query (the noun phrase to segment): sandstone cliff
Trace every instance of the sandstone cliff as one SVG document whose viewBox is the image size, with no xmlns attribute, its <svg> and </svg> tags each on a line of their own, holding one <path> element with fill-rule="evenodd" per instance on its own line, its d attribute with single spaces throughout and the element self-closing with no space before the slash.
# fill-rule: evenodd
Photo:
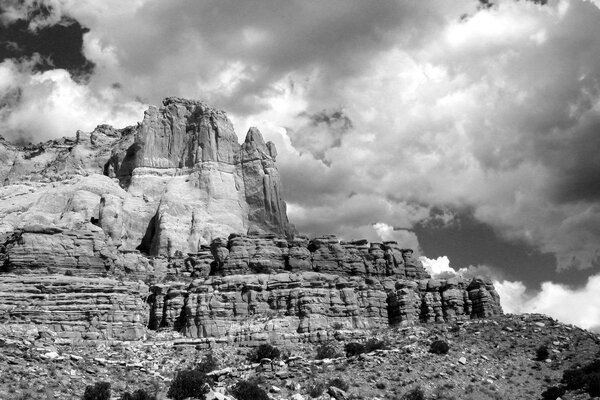
<svg viewBox="0 0 600 400">
<path fill-rule="evenodd" d="M 266 143 L 257 128 L 251 128 L 241 145 L 226 114 L 196 101 L 168 97 L 160 108 L 150 107 L 139 125 L 118 130 L 103 124 L 90 133 L 20 148 L 0 139 L 0 321 L 9 324 L 32 322 L 46 325 L 68 340 L 99 339 L 131 340 L 142 337 L 147 329 L 174 328 L 190 337 L 250 344 L 273 338 L 297 341 L 326 339 L 341 327 L 352 330 L 418 322 L 447 321 L 490 316 L 501 313 L 498 295 L 488 280 L 432 280 L 410 249 L 403 249 L 396 243 L 343 242 L 330 235 L 311 239 L 296 235 L 287 218 L 273 142 Z"/>
<path fill-rule="evenodd" d="M 0 232 L 6 233 L 33 224 L 79 231 L 93 231 L 93 225 L 101 227 L 111 244 L 125 251 L 137 249 L 151 255 L 173 255 L 177 252 L 194 253 L 217 237 L 226 237 L 233 232 L 272 232 L 284 236 L 293 235 L 293 228 L 287 220 L 285 203 L 282 198 L 280 180 L 275 163 L 276 151 L 272 142 L 266 144 L 257 128 L 250 128 L 244 143 L 240 145 L 231 123 L 224 112 L 212 109 L 201 102 L 167 97 L 162 108 L 150 107 L 141 123 L 136 126 L 118 130 L 108 126 L 100 126 L 90 134 L 79 132 L 76 138 L 56 140 L 22 149 L 0 140 L 0 180 L 4 183 L 0 190 Z"/>
</svg>

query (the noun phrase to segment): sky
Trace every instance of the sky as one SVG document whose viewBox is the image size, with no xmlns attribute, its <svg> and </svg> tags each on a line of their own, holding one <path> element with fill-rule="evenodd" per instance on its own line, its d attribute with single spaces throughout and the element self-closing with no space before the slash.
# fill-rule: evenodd
<svg viewBox="0 0 600 400">
<path fill-rule="evenodd" d="M 4 0 L 0 8 L 0 135 L 18 144 L 35 143 L 92 129 L 103 122 L 120 128 L 138 122 L 149 104 L 159 104 L 167 95 L 199 99 L 227 111 L 241 140 L 252 125 L 276 145 L 289 217 L 299 231 L 311 236 L 333 233 L 344 239 L 394 240 L 416 249 L 433 274 L 487 274 L 495 280 L 506 312 L 542 312 L 566 322 L 600 331 L 600 131 L 600 1 L 434 0 L 426 2 L 365 0 L 296 1 L 254 0 L 240 1 L 79 0 Z"/>
</svg>

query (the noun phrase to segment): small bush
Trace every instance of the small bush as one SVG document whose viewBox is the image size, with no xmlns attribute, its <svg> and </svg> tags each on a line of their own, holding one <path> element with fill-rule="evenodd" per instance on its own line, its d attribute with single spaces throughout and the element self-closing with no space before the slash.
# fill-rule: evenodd
<svg viewBox="0 0 600 400">
<path fill-rule="evenodd" d="M 542 361 L 546 360 L 549 356 L 549 351 L 547 346 L 546 345 L 542 345 L 536 349 L 536 360 L 538 361 Z"/>
<path fill-rule="evenodd" d="M 363 344 L 356 342 L 350 342 L 352 343 L 347 343 L 344 348 L 347 357 L 355 356 L 361 354 L 365 352 L 365 348 Z"/>
<path fill-rule="evenodd" d="M 542 393 L 542 399 L 545 400 L 555 400 L 565 394 L 565 390 L 563 387 L 557 386 L 552 386 Z"/>
<path fill-rule="evenodd" d="M 280 350 L 274 346 L 267 344 L 263 344 L 256 348 L 248 354 L 248 360 L 252 362 L 260 362 L 263 358 L 267 358 L 272 360 L 279 358 L 280 354 Z"/>
<path fill-rule="evenodd" d="M 429 349 L 429 352 L 435 354 L 439 354 L 439 355 L 443 354 L 447 354 L 449 350 L 449 345 L 445 341 L 439 340 L 435 340 L 437 341 L 432 342 Z"/>
<path fill-rule="evenodd" d="M 98 382 L 93 385 L 86 386 L 82 400 L 110 400 L 111 394 L 111 387 L 109 382 Z"/>
<path fill-rule="evenodd" d="M 172 382 L 167 394 L 167 397 L 176 400 L 182 400 L 189 397 L 197 397 L 204 398 L 204 395 L 207 391 L 207 386 L 205 386 L 213 381 L 203 373 L 195 370 L 184 370 L 178 372 L 176 376 Z"/>
<path fill-rule="evenodd" d="M 566 385 L 566 389 L 573 390 L 584 389 L 592 396 L 600 396 L 600 360 L 596 360 L 580 368 L 569 369 L 563 372 L 562 382 Z"/>
<path fill-rule="evenodd" d="M 144 389 L 138 389 L 138 390 L 132 393 L 127 392 L 122 395 L 121 400 L 156 400 L 156 396 L 148 394 Z"/>
<path fill-rule="evenodd" d="M 243 380 L 236 383 L 236 385 L 232 389 L 232 395 L 238 400 L 269 400 L 267 393 L 255 383 Z"/>
<path fill-rule="evenodd" d="M 322 382 L 315 382 L 310 385 L 309 385 L 307 393 L 312 398 L 317 398 L 321 396 L 324 392 L 326 387 L 324 383 Z"/>
<path fill-rule="evenodd" d="M 341 378 L 337 377 L 330 380 L 329 381 L 327 385 L 329 387 L 333 386 L 338 388 L 346 392 L 349 388 L 349 384 Z"/>
<path fill-rule="evenodd" d="M 339 322 L 336 322 L 331 325 L 332 329 L 336 330 L 340 330 L 344 328 L 344 326 L 343 324 Z"/>
<path fill-rule="evenodd" d="M 600 373 L 596 373 L 592 375 L 591 374 L 588 380 L 588 386 L 587 390 L 589 395 L 593 397 L 599 397 L 600 395 Z"/>
<path fill-rule="evenodd" d="M 335 346 L 330 343 L 325 343 L 318 347 L 317 349 L 316 360 L 320 360 L 328 358 L 335 358 L 341 356 L 335 347 Z"/>
<path fill-rule="evenodd" d="M 405 394 L 401 399 L 404 400 L 426 400 L 425 394 L 422 388 L 418 386 L 414 388 Z"/>
<path fill-rule="evenodd" d="M 201 362 L 196 365 L 195 370 L 206 374 L 217 369 L 218 367 L 218 363 L 216 359 L 214 357 L 212 353 L 209 353 L 208 355 L 203 358 Z"/>
<path fill-rule="evenodd" d="M 375 338 L 371 338 L 364 344 L 365 350 L 364 352 L 367 353 L 377 350 L 384 349 L 388 346 L 387 345 L 385 341 L 376 339 Z"/>
<path fill-rule="evenodd" d="M 376 388 L 382 390 L 386 389 L 386 384 L 383 382 L 379 382 L 375 384 Z"/>
</svg>

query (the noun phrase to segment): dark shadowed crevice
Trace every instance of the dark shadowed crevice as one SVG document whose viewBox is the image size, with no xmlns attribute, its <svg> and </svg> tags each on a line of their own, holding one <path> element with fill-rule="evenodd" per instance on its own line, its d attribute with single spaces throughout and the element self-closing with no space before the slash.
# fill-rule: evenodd
<svg viewBox="0 0 600 400">
<path fill-rule="evenodd" d="M 157 215 L 155 214 L 150 220 L 144 236 L 139 246 L 135 249 L 147 255 L 150 254 L 151 249 L 153 240 L 156 233 L 156 227 Z"/>
</svg>

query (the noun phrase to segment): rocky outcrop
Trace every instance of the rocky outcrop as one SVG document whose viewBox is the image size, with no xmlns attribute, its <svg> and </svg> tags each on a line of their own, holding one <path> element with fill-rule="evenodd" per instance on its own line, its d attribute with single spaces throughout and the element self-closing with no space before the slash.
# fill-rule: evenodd
<svg viewBox="0 0 600 400">
<path fill-rule="evenodd" d="M 89 278 L 55 275 L 30 274 L 26 275 L 2 274 L 0 281 L 0 322 L 4 324 L 15 323 L 34 323 L 47 326 L 61 337 L 73 341 L 88 339 L 136 340 L 144 337 L 148 316 L 143 302 L 147 295 L 148 287 L 142 283 L 132 282 L 123 282 L 109 278 Z"/>
<path fill-rule="evenodd" d="M 114 246 L 125 251 L 139 250 L 153 256 L 172 256 L 176 254 L 195 253 L 218 237 L 226 237 L 231 233 L 257 232 L 291 236 L 293 228 L 287 220 L 285 203 L 282 198 L 280 179 L 275 162 L 276 150 L 272 142 L 265 143 L 257 128 L 250 128 L 244 143 L 240 145 L 231 123 L 224 112 L 212 109 L 201 102 L 168 97 L 161 107 L 150 107 L 140 125 L 118 130 L 103 124 L 90 134 L 78 132 L 76 139 L 66 138 L 21 148 L 0 140 L 0 160 L 4 161 L 0 173 L 0 233 L 12 232 L 32 224 L 72 231 L 78 231 L 83 224 L 90 223 L 101 228 Z"/>
<path fill-rule="evenodd" d="M 419 322 L 448 321 L 491 316 L 501 313 L 498 296 L 489 280 L 479 278 L 467 282 L 459 278 L 434 281 L 411 250 L 393 242 L 341 241 L 332 235 L 310 238 L 296 235 L 286 216 L 274 144 L 265 141 L 258 130 L 251 127 L 241 145 L 226 114 L 197 101 L 168 97 L 161 107 L 150 107 L 139 125 L 118 130 L 103 124 L 90 133 L 78 132 L 75 138 L 65 138 L 22 148 L 0 140 L 0 322 L 45 324 L 65 339 L 133 340 L 142 337 L 146 329 L 175 329 L 190 337 L 253 344 L 269 339 L 326 340 L 341 329 L 351 331 Z"/>
<path fill-rule="evenodd" d="M 424 279 L 417 281 L 387 279 L 377 280 L 310 272 L 291 273 L 214 276 L 195 280 L 186 286 L 180 282 L 152 287 L 152 296 L 148 299 L 151 311 L 150 321 L 153 329 L 160 327 L 169 327 L 179 330 L 190 338 L 212 338 L 249 345 L 269 340 L 320 341 L 331 339 L 339 330 L 361 330 L 411 324 L 419 322 L 450 322 L 484 316 L 472 309 L 477 296 L 468 289 L 470 283 L 460 278 L 445 280 Z M 492 301 L 483 308 L 486 317 L 502 313 L 498 303 Z M 490 297 L 498 296 L 491 287 L 488 292 Z"/>
<path fill-rule="evenodd" d="M 227 241 L 220 239 L 214 241 L 211 246 L 213 260 L 209 274 L 183 267 L 184 263 L 175 261 L 172 266 L 176 271 L 171 277 L 180 281 L 152 286 L 149 299 L 151 328 L 170 327 L 184 332 L 187 336 L 201 338 L 214 338 L 247 344 L 254 344 L 277 337 L 296 341 L 311 340 L 325 340 L 340 329 L 361 330 L 399 324 L 411 324 L 419 322 L 449 322 L 471 318 L 492 316 L 502 313 L 498 296 L 490 282 L 482 278 L 467 281 L 458 277 L 445 280 L 432 279 L 410 249 L 400 249 L 397 243 L 341 242 L 332 235 L 311 240 L 300 237 L 289 241 L 270 235 L 231 235 Z M 200 259 L 207 260 L 204 252 Z"/>
</svg>

